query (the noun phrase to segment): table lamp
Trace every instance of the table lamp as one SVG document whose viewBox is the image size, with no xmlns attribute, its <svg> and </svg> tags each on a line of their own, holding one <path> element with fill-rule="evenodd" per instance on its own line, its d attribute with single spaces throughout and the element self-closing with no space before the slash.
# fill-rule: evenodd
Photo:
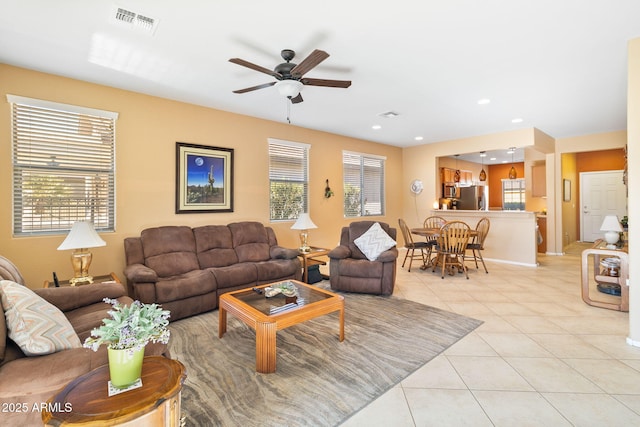
<svg viewBox="0 0 640 427">
<path fill-rule="evenodd" d="M 310 248 L 308 244 L 308 230 L 318 228 L 311 219 L 308 213 L 302 213 L 294 224 L 290 229 L 296 230 L 300 230 L 300 239 L 301 245 L 299 249 L 300 251 L 305 253 L 310 251 Z"/>
<path fill-rule="evenodd" d="M 93 283 L 93 277 L 89 275 L 88 271 L 92 260 L 92 255 L 88 248 L 106 246 L 106 242 L 102 240 L 95 230 L 92 223 L 85 221 L 79 221 L 74 223 L 67 237 L 57 249 L 60 250 L 73 250 L 71 260 L 74 272 L 74 276 L 69 282 L 73 287 L 78 283 Z"/>
<path fill-rule="evenodd" d="M 619 220 L 616 215 L 607 215 L 604 219 L 599 231 L 604 231 L 604 238 L 607 243 L 607 249 L 615 249 L 620 236 L 620 234 L 623 230 Z"/>
</svg>

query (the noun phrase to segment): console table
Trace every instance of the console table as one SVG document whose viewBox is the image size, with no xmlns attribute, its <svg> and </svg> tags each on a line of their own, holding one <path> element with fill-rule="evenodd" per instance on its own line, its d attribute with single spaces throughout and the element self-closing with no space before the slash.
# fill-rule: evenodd
<svg viewBox="0 0 640 427">
<path fill-rule="evenodd" d="M 628 312 L 629 310 L 629 292 L 628 288 L 629 268 L 628 248 L 626 246 L 618 249 L 610 249 L 606 247 L 606 243 L 601 240 L 597 240 L 591 248 L 587 249 L 582 252 L 582 267 L 581 272 L 582 290 L 582 298 L 584 302 L 590 305 L 602 308 Z M 616 302 L 609 302 L 595 299 L 591 294 L 592 289 L 590 288 L 591 280 L 590 268 L 591 268 L 595 282 L 603 288 L 616 290 L 619 286 L 619 297 L 614 297 L 611 299 L 620 299 Z M 613 272 L 601 267 L 601 260 L 607 258 L 616 258 L 620 260 L 618 270 Z M 606 292 L 610 295 L 617 295 L 617 292 Z M 590 260 L 593 260 L 593 266 L 590 267 Z"/>
</svg>

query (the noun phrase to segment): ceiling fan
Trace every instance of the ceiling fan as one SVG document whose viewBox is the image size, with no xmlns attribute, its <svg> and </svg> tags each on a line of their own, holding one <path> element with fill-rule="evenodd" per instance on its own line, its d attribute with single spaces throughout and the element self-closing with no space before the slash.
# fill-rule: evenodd
<svg viewBox="0 0 640 427">
<path fill-rule="evenodd" d="M 239 94 L 274 86 L 277 88 L 280 94 L 290 99 L 293 104 L 303 102 L 300 92 L 305 85 L 312 86 L 320 86 L 342 88 L 347 88 L 351 85 L 351 81 L 308 78 L 304 77 L 305 74 L 329 57 L 329 54 L 321 50 L 316 49 L 298 64 L 290 62 L 295 56 L 295 52 L 290 49 L 285 49 L 281 51 L 281 55 L 285 62 L 278 65 L 272 70 L 252 63 L 239 58 L 233 58 L 229 59 L 230 62 L 267 74 L 275 78 L 277 81 L 232 91 Z"/>
</svg>

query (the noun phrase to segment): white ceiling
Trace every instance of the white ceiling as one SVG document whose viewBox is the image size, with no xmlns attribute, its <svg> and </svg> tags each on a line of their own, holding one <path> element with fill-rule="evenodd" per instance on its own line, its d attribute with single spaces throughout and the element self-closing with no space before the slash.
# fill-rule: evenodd
<svg viewBox="0 0 640 427">
<path fill-rule="evenodd" d="M 296 50 L 298 62 L 317 47 L 332 55 L 304 77 L 353 81 L 351 88 L 304 87 L 304 103 L 291 105 L 290 120 L 295 125 L 398 146 L 408 146 L 511 130 L 535 127 L 556 138 L 626 129 L 627 41 L 640 36 L 640 0 L 455 0 L 337 1 L 278 3 L 255 0 L 128 0 L 112 1 L 92 0 L 3 0 L 0 16 L 0 62 L 120 88 L 280 122 L 287 122 L 287 101 L 272 87 L 238 95 L 231 91 L 273 81 L 273 77 L 227 62 L 234 56 L 270 69 L 281 63 L 280 50 L 287 48 Z M 112 21 L 115 6 L 155 19 L 158 23 L 153 34 Z M 400 115 L 391 119 L 378 116 L 388 110 Z M 87 100 L 88 107 L 100 108 L 100 100 Z M 478 99 L 491 99 L 490 104 L 478 105 Z M 513 118 L 522 118 L 522 123 L 512 123 Z"/>
</svg>

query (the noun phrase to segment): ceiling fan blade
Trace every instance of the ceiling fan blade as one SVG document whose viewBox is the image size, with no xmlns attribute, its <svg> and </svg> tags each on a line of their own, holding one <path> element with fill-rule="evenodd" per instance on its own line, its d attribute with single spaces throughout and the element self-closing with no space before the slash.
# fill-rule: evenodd
<svg viewBox="0 0 640 427">
<path fill-rule="evenodd" d="M 317 86 L 333 87 L 340 88 L 347 88 L 351 86 L 351 81 L 339 80 L 321 79 L 309 78 L 305 78 L 300 80 L 304 85 Z"/>
<path fill-rule="evenodd" d="M 329 57 L 329 54 L 321 50 L 316 49 L 310 54 L 301 62 L 294 67 L 291 71 L 291 75 L 297 78 L 299 78 L 315 67 L 327 58 Z"/>
<path fill-rule="evenodd" d="M 248 68 L 253 70 L 261 72 L 272 76 L 278 79 L 282 79 L 282 75 L 274 71 L 247 61 L 239 58 L 232 58 L 228 61 Z"/>
<path fill-rule="evenodd" d="M 294 104 L 298 103 L 303 102 L 303 99 L 300 93 L 295 97 L 291 98 L 291 103 Z"/>
<path fill-rule="evenodd" d="M 246 89 L 234 90 L 233 93 L 235 93 L 240 94 L 256 90 L 268 87 L 275 85 L 276 82 L 269 82 L 271 83 L 267 83 L 251 87 L 245 88 Z"/>
</svg>

